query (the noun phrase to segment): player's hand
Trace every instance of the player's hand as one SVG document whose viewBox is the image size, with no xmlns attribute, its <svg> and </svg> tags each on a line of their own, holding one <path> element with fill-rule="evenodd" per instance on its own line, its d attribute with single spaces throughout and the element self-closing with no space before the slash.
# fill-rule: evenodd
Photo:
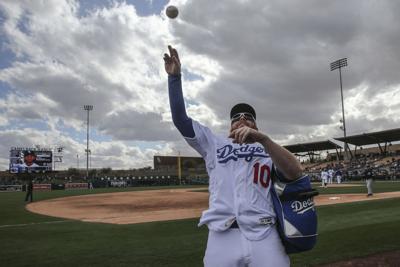
<svg viewBox="0 0 400 267">
<path fill-rule="evenodd" d="M 169 56 L 166 52 L 164 55 L 164 59 L 165 67 L 166 72 L 170 75 L 179 75 L 181 72 L 181 65 L 177 51 L 169 45 L 168 47 L 169 51 Z"/>
<path fill-rule="evenodd" d="M 257 130 L 249 127 L 248 126 L 244 126 L 230 132 L 229 137 L 233 139 L 233 143 L 243 144 L 247 144 L 257 142 L 262 142 L 262 141 L 266 136 Z"/>
</svg>

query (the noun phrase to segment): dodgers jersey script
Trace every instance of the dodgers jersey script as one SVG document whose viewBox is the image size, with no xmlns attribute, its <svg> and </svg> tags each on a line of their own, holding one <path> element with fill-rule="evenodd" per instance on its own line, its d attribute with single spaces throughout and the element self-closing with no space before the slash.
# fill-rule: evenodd
<svg viewBox="0 0 400 267">
<path fill-rule="evenodd" d="M 258 143 L 241 145 L 232 143 L 232 139 L 225 137 L 214 135 L 209 128 L 202 125 L 196 121 L 192 120 L 195 137 L 191 138 L 185 138 L 188 143 L 204 158 L 209 176 L 209 190 L 210 194 L 209 203 L 209 209 L 203 212 L 199 225 L 207 224 L 210 230 L 217 231 L 223 231 L 229 228 L 234 221 L 236 220 L 246 238 L 250 240 L 260 240 L 264 238 L 268 235 L 272 225 L 275 221 L 275 215 L 271 198 L 270 192 L 273 163 L 270 157 L 264 150 L 263 146 Z"/>
</svg>

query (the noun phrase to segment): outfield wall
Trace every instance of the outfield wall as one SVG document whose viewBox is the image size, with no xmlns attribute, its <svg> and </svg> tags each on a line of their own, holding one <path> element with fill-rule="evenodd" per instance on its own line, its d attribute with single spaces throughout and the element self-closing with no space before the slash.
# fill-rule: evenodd
<svg viewBox="0 0 400 267">
<path fill-rule="evenodd" d="M 0 185 L 0 192 L 11 192 L 22 191 L 22 187 L 24 186 L 21 185 Z"/>
</svg>

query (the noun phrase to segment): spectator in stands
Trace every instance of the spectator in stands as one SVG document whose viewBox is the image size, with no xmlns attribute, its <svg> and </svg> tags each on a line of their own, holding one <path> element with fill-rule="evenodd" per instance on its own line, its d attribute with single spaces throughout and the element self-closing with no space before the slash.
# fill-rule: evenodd
<svg viewBox="0 0 400 267">
<path fill-rule="evenodd" d="M 366 183 L 368 194 L 367 192 L 367 197 L 369 197 L 373 196 L 373 191 L 372 187 L 373 179 L 373 170 L 368 164 L 367 167 L 365 170 L 364 175 L 366 179 Z"/>
<path fill-rule="evenodd" d="M 27 194 L 26 192 L 25 202 L 28 201 L 29 198 L 30 202 L 33 202 L 33 184 L 32 180 L 30 180 L 26 188 L 26 190 Z"/>
</svg>

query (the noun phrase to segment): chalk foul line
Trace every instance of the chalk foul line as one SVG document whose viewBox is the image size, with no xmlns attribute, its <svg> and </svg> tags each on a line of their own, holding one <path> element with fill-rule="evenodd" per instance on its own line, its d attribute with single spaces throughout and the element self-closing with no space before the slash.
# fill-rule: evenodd
<svg viewBox="0 0 400 267">
<path fill-rule="evenodd" d="M 0 225 L 0 228 L 15 227 L 20 227 L 33 225 L 48 224 L 52 224 L 68 222 L 72 222 L 74 220 L 61 220 L 59 221 L 54 221 L 40 222 L 36 222 L 21 224 L 16 224 L 4 225 Z"/>
</svg>

